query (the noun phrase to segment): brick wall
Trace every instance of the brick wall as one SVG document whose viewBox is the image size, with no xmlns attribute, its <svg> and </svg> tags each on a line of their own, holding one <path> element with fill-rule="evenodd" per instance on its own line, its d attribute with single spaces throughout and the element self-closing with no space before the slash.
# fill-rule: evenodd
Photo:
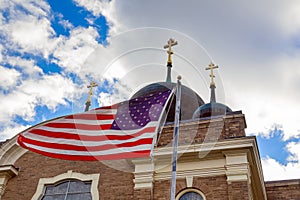
<svg viewBox="0 0 300 200">
<path fill-rule="evenodd" d="M 8 183 L 4 194 L 1 200 L 31 200 L 37 188 L 39 178 L 47 178 L 56 176 L 65 173 L 69 170 L 80 173 L 89 174 L 100 173 L 98 188 L 100 195 L 100 199 L 110 200 L 117 199 L 133 199 L 133 173 L 125 173 L 111 168 L 97 161 L 93 162 L 69 161 L 54 159 L 39 155 L 31 152 L 27 152 L 15 163 L 15 167 L 19 167 L 19 175 L 11 179 Z"/>
<path fill-rule="evenodd" d="M 224 200 L 228 199 L 229 189 L 228 184 L 227 186 L 226 176 L 216 176 L 214 177 L 201 178 L 199 177 L 194 177 L 193 182 L 193 188 L 200 190 L 205 196 L 207 200 Z M 171 181 L 169 180 L 162 180 L 158 181 L 155 181 L 154 186 L 154 199 L 157 200 L 161 200 L 170 199 L 170 187 Z M 176 189 L 176 193 L 178 193 L 182 191 L 187 188 L 185 179 L 179 179 L 178 181 L 177 179 Z M 235 197 L 240 197 L 241 195 L 236 194 L 238 195 Z M 248 190 L 248 188 L 244 188 L 242 189 Z M 245 193 L 243 192 L 247 193 L 247 191 L 245 191 L 240 193 Z M 239 198 L 242 199 L 244 198 Z"/>
<path fill-rule="evenodd" d="M 228 199 L 231 200 L 249 200 L 249 186 L 247 182 L 245 181 L 236 181 L 238 182 L 233 182 L 228 184 Z"/>
<path fill-rule="evenodd" d="M 300 179 L 296 180 L 291 180 L 275 181 L 265 182 L 266 189 L 267 195 L 268 200 L 300 200 Z"/>
<path fill-rule="evenodd" d="M 206 200 L 221 200 L 228 199 L 228 189 L 227 180 L 226 176 L 215 176 L 217 177 L 198 178 L 194 178 L 193 184 L 193 188 L 194 187 L 201 190 L 204 194 L 206 196 Z"/>
<path fill-rule="evenodd" d="M 238 137 L 242 137 L 246 136 L 244 129 L 246 128 L 245 119 L 243 114 L 231 115 L 227 115 L 216 119 L 208 120 L 203 120 L 188 122 L 181 122 L 179 132 L 180 132 L 178 141 L 180 145 L 196 144 L 201 143 L 205 140 L 206 141 L 210 141 L 223 140 L 227 138 Z M 171 143 L 173 136 L 173 124 L 165 126 L 160 137 L 158 141 L 158 147 L 167 145 Z"/>
<path fill-rule="evenodd" d="M 132 199 L 141 200 L 148 200 L 153 199 L 153 196 L 152 189 L 137 189 L 135 190 L 134 191 L 134 198 Z"/>
<path fill-rule="evenodd" d="M 39 155 L 31 152 L 27 152 L 15 163 L 15 167 L 19 168 L 19 175 L 11 179 L 8 183 L 4 194 L 2 200 L 30 200 L 36 190 L 40 178 L 50 178 L 65 173 L 69 170 L 84 174 L 89 174 L 100 173 L 98 188 L 100 199 L 110 200 L 115 199 L 150 199 L 161 200 L 170 198 L 170 180 L 158 180 L 154 182 L 153 191 L 150 189 L 142 189 L 134 190 L 134 182 L 133 184 L 134 174 L 116 170 L 99 162 L 91 162 L 69 161 L 54 159 Z M 236 115 L 230 115 L 223 118 L 208 120 L 204 120 L 182 123 L 180 127 L 180 134 L 179 143 L 180 145 L 196 143 L 202 143 L 204 139 L 208 141 L 211 140 L 221 140 L 232 137 L 245 137 L 244 127 L 246 126 L 244 117 L 241 113 Z M 227 199 L 231 200 L 240 199 L 247 199 L 248 191 L 248 186 L 243 184 L 242 182 L 227 184 L 226 176 L 217 176 L 204 178 L 194 177 L 193 182 L 193 188 L 198 189 L 205 194 L 207 200 L 219 200 Z M 173 134 L 173 127 L 171 125 L 164 128 L 158 146 L 162 146 L 167 145 L 171 141 Z M 185 179 L 179 179 L 176 188 L 177 193 L 187 188 Z"/>
</svg>

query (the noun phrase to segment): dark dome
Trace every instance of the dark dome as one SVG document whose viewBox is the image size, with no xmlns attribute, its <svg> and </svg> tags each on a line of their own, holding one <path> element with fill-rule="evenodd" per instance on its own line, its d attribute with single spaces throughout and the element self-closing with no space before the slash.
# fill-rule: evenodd
<svg viewBox="0 0 300 200">
<path fill-rule="evenodd" d="M 202 118 L 214 116 L 226 115 L 228 113 L 233 111 L 229 108 L 229 107 L 225 105 L 220 103 L 215 103 L 215 102 L 213 103 L 208 103 L 201 106 L 195 111 L 193 115 L 193 119 L 198 118 Z"/>
<path fill-rule="evenodd" d="M 181 109 L 180 120 L 185 120 L 192 119 L 194 111 L 200 106 L 204 104 L 204 102 L 198 95 L 198 94 L 191 89 L 183 85 L 182 84 L 181 93 Z M 176 83 L 162 82 L 157 82 L 159 83 L 155 83 L 148 85 L 141 89 L 132 96 L 131 99 L 139 97 L 144 96 L 153 92 L 161 92 L 170 89 L 172 90 L 175 86 L 176 88 Z M 176 98 L 174 97 L 168 104 L 166 108 L 166 111 L 170 110 L 169 111 L 167 117 L 166 122 L 174 122 L 175 110 Z"/>
</svg>

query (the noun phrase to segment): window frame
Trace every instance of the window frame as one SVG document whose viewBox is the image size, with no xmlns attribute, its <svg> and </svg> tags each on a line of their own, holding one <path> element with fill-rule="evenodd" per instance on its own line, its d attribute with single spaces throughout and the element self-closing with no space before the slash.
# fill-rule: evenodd
<svg viewBox="0 0 300 200">
<path fill-rule="evenodd" d="M 204 194 L 199 190 L 194 188 L 187 188 L 181 191 L 177 194 L 175 199 L 178 200 L 185 194 L 190 192 L 194 192 L 200 195 L 203 199 L 204 200 L 206 200 L 206 198 Z"/>
<path fill-rule="evenodd" d="M 66 173 L 64 173 L 53 177 L 47 178 L 40 178 L 39 181 L 36 191 L 32 198 L 32 200 L 39 200 L 43 197 L 45 189 L 47 185 L 51 185 L 68 180 L 72 179 L 74 180 L 78 180 L 84 182 L 90 181 L 91 183 L 91 192 L 92 200 L 97 200 L 99 199 L 99 195 L 98 188 L 99 178 L 100 174 L 85 174 L 74 172 L 71 170 L 70 170 Z"/>
</svg>

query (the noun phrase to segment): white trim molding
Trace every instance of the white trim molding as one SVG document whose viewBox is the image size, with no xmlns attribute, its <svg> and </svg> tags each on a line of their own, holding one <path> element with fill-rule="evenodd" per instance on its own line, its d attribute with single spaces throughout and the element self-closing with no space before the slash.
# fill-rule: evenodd
<svg viewBox="0 0 300 200">
<path fill-rule="evenodd" d="M 185 189 L 181 191 L 177 194 L 175 199 L 178 200 L 185 194 L 189 192 L 194 192 L 200 195 L 202 195 L 200 196 L 204 199 L 202 200 L 206 200 L 206 197 L 205 196 L 200 190 L 192 188 L 188 188 L 186 189 Z"/>
<path fill-rule="evenodd" d="M 98 188 L 99 178 L 100 174 L 83 174 L 75 172 L 74 172 L 71 170 L 70 170 L 66 172 L 66 173 L 58 175 L 54 177 L 46 178 L 40 178 L 37 188 L 37 189 L 33 197 L 32 196 L 32 200 L 39 200 L 39 199 L 44 192 L 45 186 L 46 185 L 50 184 L 54 184 L 58 182 L 63 180 L 74 179 L 82 181 L 92 181 L 91 184 L 91 190 L 92 200 L 99 200 L 99 195 Z"/>
<path fill-rule="evenodd" d="M 251 178 L 250 180 L 251 175 L 250 168 L 249 169 L 248 154 L 249 150 L 245 149 L 247 150 L 233 151 L 224 151 L 223 154 L 225 155 L 226 159 L 226 164 L 225 166 L 226 170 L 227 182 L 229 183 L 237 181 L 247 181 L 249 185 L 250 183 L 251 185 Z"/>
<path fill-rule="evenodd" d="M 186 186 L 189 187 L 193 187 L 193 176 L 186 176 Z"/>
<path fill-rule="evenodd" d="M 3 144 L 2 145 L 0 149 L 0 165 L 14 165 L 17 160 L 28 151 L 28 150 L 21 147 L 17 144 L 17 136 L 19 135 L 16 135 L 16 136 L 9 140 Z"/>
<path fill-rule="evenodd" d="M 131 161 L 135 164 L 134 181 L 133 179 L 134 183 L 135 184 L 134 189 L 151 188 L 153 188 L 154 174 L 154 161 L 148 158 L 141 158 L 139 159 L 135 159 Z"/>
<path fill-rule="evenodd" d="M 4 166 L 0 166 L 0 200 L 1 200 L 1 198 L 4 193 L 6 186 L 7 183 L 9 179 L 17 175 L 18 175 L 18 170 L 12 165 L 2 165 Z"/>
</svg>

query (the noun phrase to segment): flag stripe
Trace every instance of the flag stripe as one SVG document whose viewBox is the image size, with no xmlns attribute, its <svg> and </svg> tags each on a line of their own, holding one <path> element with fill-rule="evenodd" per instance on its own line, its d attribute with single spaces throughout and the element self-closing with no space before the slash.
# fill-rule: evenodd
<svg viewBox="0 0 300 200">
<path fill-rule="evenodd" d="M 139 128 L 141 129 L 129 130 L 121 130 L 117 131 L 112 129 L 102 130 L 97 129 L 93 130 L 87 130 L 71 129 L 67 129 L 59 128 L 61 129 L 49 127 L 43 126 L 37 127 L 36 130 L 44 130 L 49 132 L 55 132 L 53 133 L 61 132 L 71 134 L 81 135 L 88 136 L 92 136 L 111 135 L 121 135 L 119 136 L 127 135 L 131 135 L 148 127 L 154 127 L 156 126 L 156 122 L 150 122 L 144 127 Z M 31 132 L 31 130 L 27 131 L 30 132 Z M 48 133 L 50 134 L 52 133 Z"/>
<path fill-rule="evenodd" d="M 73 134 L 62 132 L 55 132 L 38 129 L 34 129 L 27 132 L 29 133 L 32 133 L 38 135 L 50 137 L 55 138 L 69 139 L 78 140 L 90 141 L 112 140 L 127 140 L 140 135 L 146 132 L 154 132 L 156 128 L 157 127 L 148 127 L 146 128 L 129 135 L 123 133 L 123 135 L 102 135 L 104 134 L 98 135 L 85 135 Z M 104 132 L 100 130 L 98 133 Z"/>
<path fill-rule="evenodd" d="M 92 120 L 105 120 L 114 119 L 115 115 L 109 114 L 105 114 L 90 113 L 86 114 L 82 114 L 70 115 L 64 118 L 69 119 L 75 119 Z"/>
<path fill-rule="evenodd" d="M 113 154 L 107 155 L 93 156 L 87 155 L 89 156 L 77 155 L 63 154 L 51 153 L 26 146 L 21 142 L 18 143 L 22 146 L 22 147 L 39 154 L 50 157 L 62 159 L 67 160 L 75 160 L 90 161 L 109 160 L 125 159 L 130 158 L 146 157 L 149 156 L 150 152 L 150 150 L 141 150 L 123 153 Z"/>
<path fill-rule="evenodd" d="M 35 134 L 28 133 L 26 136 L 26 138 L 30 139 L 44 142 L 53 143 L 68 144 L 80 146 L 95 146 L 109 144 L 121 144 L 127 142 L 131 142 L 144 138 L 153 138 L 154 134 L 153 132 L 145 132 L 138 135 L 134 136 L 136 137 L 131 137 L 130 139 L 122 140 L 118 139 L 104 140 L 92 140 L 94 141 L 88 140 L 78 140 L 70 139 L 56 138 L 43 136 L 39 136 Z"/>
<path fill-rule="evenodd" d="M 58 122 L 61 123 L 69 123 L 82 124 L 95 125 L 108 124 L 112 124 L 114 120 L 113 119 L 109 120 L 90 120 L 74 119 L 67 119 L 63 118 L 63 119 L 56 120 L 57 124 Z"/>
<path fill-rule="evenodd" d="M 91 110 L 80 114 L 101 114 L 105 115 L 112 114 L 112 115 L 116 114 L 117 110 L 118 109 L 100 109 L 96 110 Z"/>
<path fill-rule="evenodd" d="M 30 144 L 26 144 L 24 143 L 27 147 L 36 149 L 42 151 L 43 151 L 51 153 L 65 155 L 63 154 L 69 155 L 73 155 L 90 156 L 94 156 L 109 155 L 121 153 L 129 153 L 133 151 L 137 151 L 150 149 L 151 148 L 151 144 L 142 144 L 137 146 L 125 147 L 111 149 L 100 151 L 83 151 L 67 150 L 55 149 L 44 147 L 39 146 Z"/>
<path fill-rule="evenodd" d="M 90 111 L 99 110 L 112 110 L 117 109 L 119 104 L 112 104 L 114 105 L 99 107 L 101 108 L 97 108 L 93 110 Z M 88 112 L 90 112 L 89 110 Z"/>
<path fill-rule="evenodd" d="M 72 129 L 89 130 L 102 130 L 109 129 L 111 128 L 111 124 L 92 125 L 86 124 L 70 123 L 57 123 L 54 122 L 50 123 L 43 125 L 47 127 L 60 128 L 67 128 Z"/>
<path fill-rule="evenodd" d="M 81 146 L 63 143 L 63 144 L 58 143 L 54 143 L 44 142 L 41 140 L 35 140 L 21 136 L 20 139 L 24 144 L 28 144 L 55 149 L 67 150 L 84 151 L 101 151 L 111 149 L 124 147 L 128 147 L 135 146 L 143 144 L 151 144 L 152 142 L 152 138 L 145 138 L 139 139 L 135 141 L 131 142 L 128 141 L 124 143 L 116 144 L 107 144 L 95 146 L 87 146 L 85 142 L 84 145 L 85 146 Z"/>
</svg>

